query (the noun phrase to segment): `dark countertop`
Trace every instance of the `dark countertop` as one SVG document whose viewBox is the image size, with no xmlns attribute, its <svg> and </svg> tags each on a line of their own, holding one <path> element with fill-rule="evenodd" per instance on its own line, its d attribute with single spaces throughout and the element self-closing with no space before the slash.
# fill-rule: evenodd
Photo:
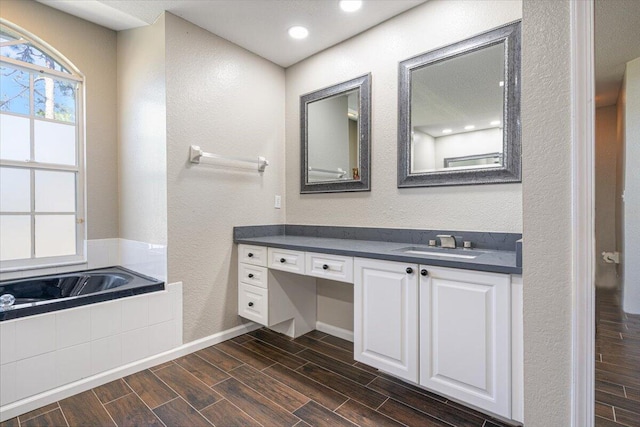
<svg viewBox="0 0 640 427">
<path fill-rule="evenodd" d="M 240 237 L 236 236 L 235 243 L 330 254 L 395 261 L 427 265 L 511 274 L 522 274 L 522 267 L 518 267 L 516 263 L 516 251 L 485 249 L 447 249 L 437 248 L 405 242 L 395 242 L 318 237 L 275 234 L 266 236 L 254 237 L 246 236 Z M 458 258 L 452 258 L 430 254 L 410 254 L 403 251 L 413 247 L 415 250 L 463 255 L 477 255 L 474 259 Z"/>
</svg>

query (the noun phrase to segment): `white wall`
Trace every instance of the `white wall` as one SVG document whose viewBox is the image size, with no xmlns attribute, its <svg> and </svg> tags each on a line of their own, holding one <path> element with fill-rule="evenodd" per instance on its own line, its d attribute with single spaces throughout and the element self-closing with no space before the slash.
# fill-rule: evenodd
<svg viewBox="0 0 640 427">
<path fill-rule="evenodd" d="M 617 196 L 616 201 L 616 249 L 620 254 L 620 263 L 616 268 L 618 276 L 618 282 L 621 287 L 624 282 L 624 211 L 623 196 L 625 181 L 625 120 L 626 96 L 625 81 L 624 78 L 619 92 L 617 106 L 617 145 L 616 168 L 616 192 Z"/>
<path fill-rule="evenodd" d="M 503 150 L 502 129 L 496 128 L 473 131 L 452 135 L 442 136 L 435 139 L 435 163 L 438 168 L 443 168 L 445 158 L 466 156 L 500 152 Z"/>
<path fill-rule="evenodd" d="M 618 284 L 616 268 L 616 264 L 605 263 L 601 255 L 602 251 L 616 251 L 617 244 L 616 239 L 616 200 L 618 196 L 616 188 L 618 140 L 617 133 L 617 107 L 613 105 L 596 109 L 595 136 L 595 223 L 596 265 L 596 286 L 602 288 L 616 288 Z"/>
<path fill-rule="evenodd" d="M 289 67 L 286 71 L 286 105 L 287 223 L 302 224 L 471 230 L 485 231 L 522 232 L 521 184 L 516 184 L 404 189 L 397 189 L 397 96 L 398 62 L 424 52 L 456 42 L 520 18 L 522 5 L 521 1 L 469 1 L 431 0 L 348 40 Z M 303 195 L 299 194 L 300 159 L 299 96 L 370 72 L 372 73 L 372 168 L 372 191 L 364 193 L 314 194 Z"/>
<path fill-rule="evenodd" d="M 572 293 L 571 161 L 571 91 L 570 0 L 524 0 L 523 6 L 522 59 L 522 95 L 521 106 L 523 162 L 523 246 L 524 358 L 524 419 L 527 427 L 570 426 L 572 359 L 571 355 Z"/>
<path fill-rule="evenodd" d="M 168 248 L 168 281 L 182 281 L 184 285 L 184 336 L 186 342 L 234 327 L 241 322 L 237 314 L 237 253 L 232 240 L 232 226 L 284 223 L 284 210 L 274 210 L 274 194 L 284 194 L 284 112 L 285 74 L 282 68 L 167 12 L 165 17 L 166 55 Z M 265 156 L 271 163 L 263 174 L 252 171 L 189 163 L 188 154 L 190 144 L 200 145 L 203 150 L 222 155 L 245 157 Z"/>
<path fill-rule="evenodd" d="M 347 96 L 339 96 L 311 103 L 308 106 L 308 163 L 310 167 L 332 170 L 341 169 L 345 171 L 350 171 L 349 120 L 347 114 Z M 323 181 L 329 178 L 334 179 L 330 175 L 309 171 L 309 181 Z"/>
<path fill-rule="evenodd" d="M 625 176 L 624 183 L 624 253 L 623 311 L 634 314 L 640 314 L 640 177 L 638 162 L 640 155 L 640 57 L 627 63 L 626 68 L 623 88 L 625 92 L 623 96 L 625 105 L 624 110 L 624 132 L 625 162 L 624 172 Z"/>
<path fill-rule="evenodd" d="M 87 239 L 118 238 L 118 210 L 116 120 L 116 32 L 54 9 L 31 0 L 1 0 L 0 17 L 20 27 L 44 41 L 62 54 L 85 75 L 86 102 L 85 106 L 86 116 L 85 139 L 87 206 Z"/>
<path fill-rule="evenodd" d="M 415 172 L 432 170 L 436 168 L 435 139 L 428 134 L 417 131 L 412 131 L 412 150 L 411 157 L 412 165 L 411 170 Z"/>
<path fill-rule="evenodd" d="M 479 2 L 432 0 L 286 69 L 286 223 L 293 224 L 386 227 L 514 232 L 522 232 L 522 196 L 520 184 L 513 184 L 403 189 L 397 189 L 397 96 L 398 62 L 421 53 L 456 42 L 521 18 L 522 6 L 521 1 L 483 1 Z M 372 190 L 365 193 L 299 194 L 300 158 L 299 101 L 302 95 L 371 72 L 372 76 L 371 162 Z M 345 306 L 344 288 L 326 281 L 318 281 L 318 321 L 345 329 L 351 328 L 353 315 L 350 310 L 340 309 Z"/>
<path fill-rule="evenodd" d="M 165 62 L 165 25 L 163 15 L 152 25 L 119 32 L 117 36 L 118 119 L 119 185 L 119 210 L 120 238 L 155 244 L 166 245 L 167 239 L 167 188 Z"/>
</svg>

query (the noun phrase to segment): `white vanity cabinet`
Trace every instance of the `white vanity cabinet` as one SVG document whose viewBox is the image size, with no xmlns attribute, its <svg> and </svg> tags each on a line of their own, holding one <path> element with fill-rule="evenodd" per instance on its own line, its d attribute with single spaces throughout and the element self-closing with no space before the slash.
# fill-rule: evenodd
<svg viewBox="0 0 640 427">
<path fill-rule="evenodd" d="M 249 245 L 239 245 L 238 250 L 238 254 L 239 262 L 242 263 L 266 267 L 267 265 L 267 248 L 265 247 Z"/>
<path fill-rule="evenodd" d="M 306 274 L 312 276 L 337 281 L 349 283 L 353 283 L 353 257 L 307 252 L 305 258 Z"/>
<path fill-rule="evenodd" d="M 420 266 L 420 314 L 419 319 L 420 341 L 420 385 L 432 390 L 511 419 L 511 275 L 437 267 Z"/>
<path fill-rule="evenodd" d="M 354 263 L 354 359 L 412 382 L 418 382 L 418 265 L 407 263 L 355 258 Z"/>
<path fill-rule="evenodd" d="M 522 277 L 506 274 L 420 265 L 409 263 L 239 244 L 239 315 L 292 337 L 297 337 L 316 328 L 316 277 L 354 284 L 354 359 L 430 390 L 503 417 L 523 422 L 523 408 Z"/>
<path fill-rule="evenodd" d="M 238 270 L 238 314 L 243 317 L 282 333 L 295 338 L 315 329 L 316 313 L 316 288 L 315 279 L 309 277 L 292 275 L 275 270 L 304 273 L 304 252 L 300 252 L 247 245 L 239 245 L 238 250 L 239 257 Z"/>
<path fill-rule="evenodd" d="M 294 273 L 303 274 L 305 273 L 305 252 L 275 248 L 268 248 L 267 252 L 268 254 L 268 267 L 271 269 L 286 271 Z"/>
</svg>

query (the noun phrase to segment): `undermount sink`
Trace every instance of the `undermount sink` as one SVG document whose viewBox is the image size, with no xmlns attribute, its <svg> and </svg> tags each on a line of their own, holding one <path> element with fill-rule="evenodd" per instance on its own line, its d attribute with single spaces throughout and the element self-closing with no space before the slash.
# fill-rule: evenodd
<svg viewBox="0 0 640 427">
<path fill-rule="evenodd" d="M 395 251 L 413 255 L 417 255 L 432 256 L 452 258 L 465 259 L 473 259 L 480 255 L 479 253 L 471 254 L 473 253 L 466 254 L 446 252 L 444 251 L 452 251 L 456 249 L 435 249 L 416 247 L 407 247 L 395 250 Z"/>
</svg>

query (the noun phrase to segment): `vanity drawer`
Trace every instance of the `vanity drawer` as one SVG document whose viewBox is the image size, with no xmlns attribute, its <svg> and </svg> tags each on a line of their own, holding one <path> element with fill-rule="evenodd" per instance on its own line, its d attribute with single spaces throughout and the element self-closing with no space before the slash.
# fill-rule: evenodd
<svg viewBox="0 0 640 427">
<path fill-rule="evenodd" d="M 266 289 L 240 282 L 238 292 L 238 313 L 240 316 L 266 326 L 268 325 L 268 290 Z"/>
<path fill-rule="evenodd" d="M 238 256 L 239 262 L 249 264 L 266 267 L 267 265 L 267 248 L 265 247 L 240 244 L 238 247 Z"/>
<path fill-rule="evenodd" d="M 306 273 L 308 275 L 344 282 L 353 283 L 353 258 L 344 256 L 315 253 L 311 253 L 307 252 L 305 261 Z"/>
<path fill-rule="evenodd" d="M 274 269 L 303 274 L 305 273 L 305 254 L 304 252 L 281 249 L 273 248 L 268 248 L 268 267 Z"/>
<path fill-rule="evenodd" d="M 239 267 L 238 276 L 240 282 L 256 286 L 267 289 L 267 285 L 268 269 L 265 267 L 256 266 L 248 264 L 239 263 Z"/>
</svg>

